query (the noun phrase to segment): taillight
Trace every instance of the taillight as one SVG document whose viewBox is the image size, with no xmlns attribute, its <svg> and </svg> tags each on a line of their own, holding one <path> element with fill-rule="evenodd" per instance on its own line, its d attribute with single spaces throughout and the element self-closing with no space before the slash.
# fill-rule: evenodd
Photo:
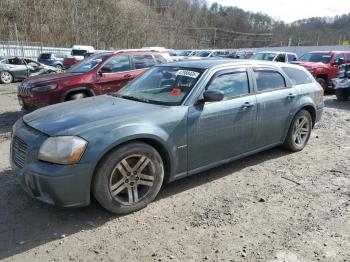
<svg viewBox="0 0 350 262">
<path fill-rule="evenodd" d="M 320 83 L 316 82 L 321 91 L 321 95 L 324 96 L 324 90 L 322 86 L 321 87 Z"/>
</svg>

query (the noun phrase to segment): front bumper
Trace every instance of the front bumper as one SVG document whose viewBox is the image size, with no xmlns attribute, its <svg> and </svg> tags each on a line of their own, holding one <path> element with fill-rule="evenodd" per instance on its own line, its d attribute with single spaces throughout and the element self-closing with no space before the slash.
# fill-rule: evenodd
<svg viewBox="0 0 350 262">
<path fill-rule="evenodd" d="M 14 125 L 13 136 L 11 146 L 10 162 L 13 170 L 17 174 L 17 179 L 24 190 L 33 197 L 43 202 L 61 207 L 79 207 L 88 205 L 90 202 L 90 187 L 93 169 L 93 165 L 89 163 L 72 165 L 60 165 L 43 162 L 37 160 L 38 151 L 41 145 L 45 140 L 47 136 L 24 124 L 21 119 Z M 27 144 L 27 150 L 25 160 L 19 165 L 15 158 L 15 154 L 14 143 L 15 137 L 19 138 Z"/>
</svg>

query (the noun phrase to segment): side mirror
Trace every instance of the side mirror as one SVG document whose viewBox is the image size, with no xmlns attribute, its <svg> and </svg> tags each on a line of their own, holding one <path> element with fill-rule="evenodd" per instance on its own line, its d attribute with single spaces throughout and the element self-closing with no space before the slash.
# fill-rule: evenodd
<svg viewBox="0 0 350 262">
<path fill-rule="evenodd" d="M 104 73 L 112 73 L 112 69 L 109 67 L 104 66 L 98 71 L 100 72 L 98 72 L 101 77 Z"/>
<path fill-rule="evenodd" d="M 211 89 L 213 90 L 206 90 L 203 94 L 204 102 L 215 102 L 223 100 L 224 97 L 224 93 L 222 91 L 215 89 Z"/>
</svg>

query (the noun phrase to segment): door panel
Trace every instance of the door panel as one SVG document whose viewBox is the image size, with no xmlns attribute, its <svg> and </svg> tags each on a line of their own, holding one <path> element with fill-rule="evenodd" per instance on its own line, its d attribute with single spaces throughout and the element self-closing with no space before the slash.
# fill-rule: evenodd
<svg viewBox="0 0 350 262">
<path fill-rule="evenodd" d="M 102 67 L 107 67 L 111 69 L 111 73 L 104 73 L 100 75 L 97 75 L 97 79 L 95 84 L 100 93 L 102 94 L 115 92 L 119 90 L 129 82 L 133 78 L 133 74 L 131 70 L 130 61 L 128 55 L 121 55 L 110 58 Z"/>
<path fill-rule="evenodd" d="M 256 140 L 255 144 L 257 148 L 274 144 L 282 141 L 294 107 L 297 102 L 298 94 L 296 89 L 292 87 L 290 88 L 286 87 L 286 83 L 284 78 L 277 70 L 266 68 L 255 68 L 254 73 L 256 80 L 256 87 L 258 92 L 256 96 L 257 100 L 257 109 L 258 111 Z"/>
<path fill-rule="evenodd" d="M 228 72 L 221 72 L 213 77 L 206 89 L 213 89 L 222 91 L 225 97 L 223 101 L 208 103 L 201 102 L 189 108 L 188 121 L 188 148 L 189 170 L 205 166 L 219 161 L 228 159 L 251 150 L 253 146 L 257 113 L 256 98 L 254 94 L 250 94 L 248 77 L 245 68 L 244 71 Z"/>
</svg>

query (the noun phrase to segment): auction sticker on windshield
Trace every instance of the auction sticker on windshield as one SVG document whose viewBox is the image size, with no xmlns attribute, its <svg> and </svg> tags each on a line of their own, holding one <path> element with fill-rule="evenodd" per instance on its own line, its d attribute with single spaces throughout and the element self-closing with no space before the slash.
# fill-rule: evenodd
<svg viewBox="0 0 350 262">
<path fill-rule="evenodd" d="M 177 70 L 176 76 L 184 76 L 192 78 L 197 78 L 200 73 L 194 71 L 184 70 L 179 70 L 178 72 Z"/>
</svg>

